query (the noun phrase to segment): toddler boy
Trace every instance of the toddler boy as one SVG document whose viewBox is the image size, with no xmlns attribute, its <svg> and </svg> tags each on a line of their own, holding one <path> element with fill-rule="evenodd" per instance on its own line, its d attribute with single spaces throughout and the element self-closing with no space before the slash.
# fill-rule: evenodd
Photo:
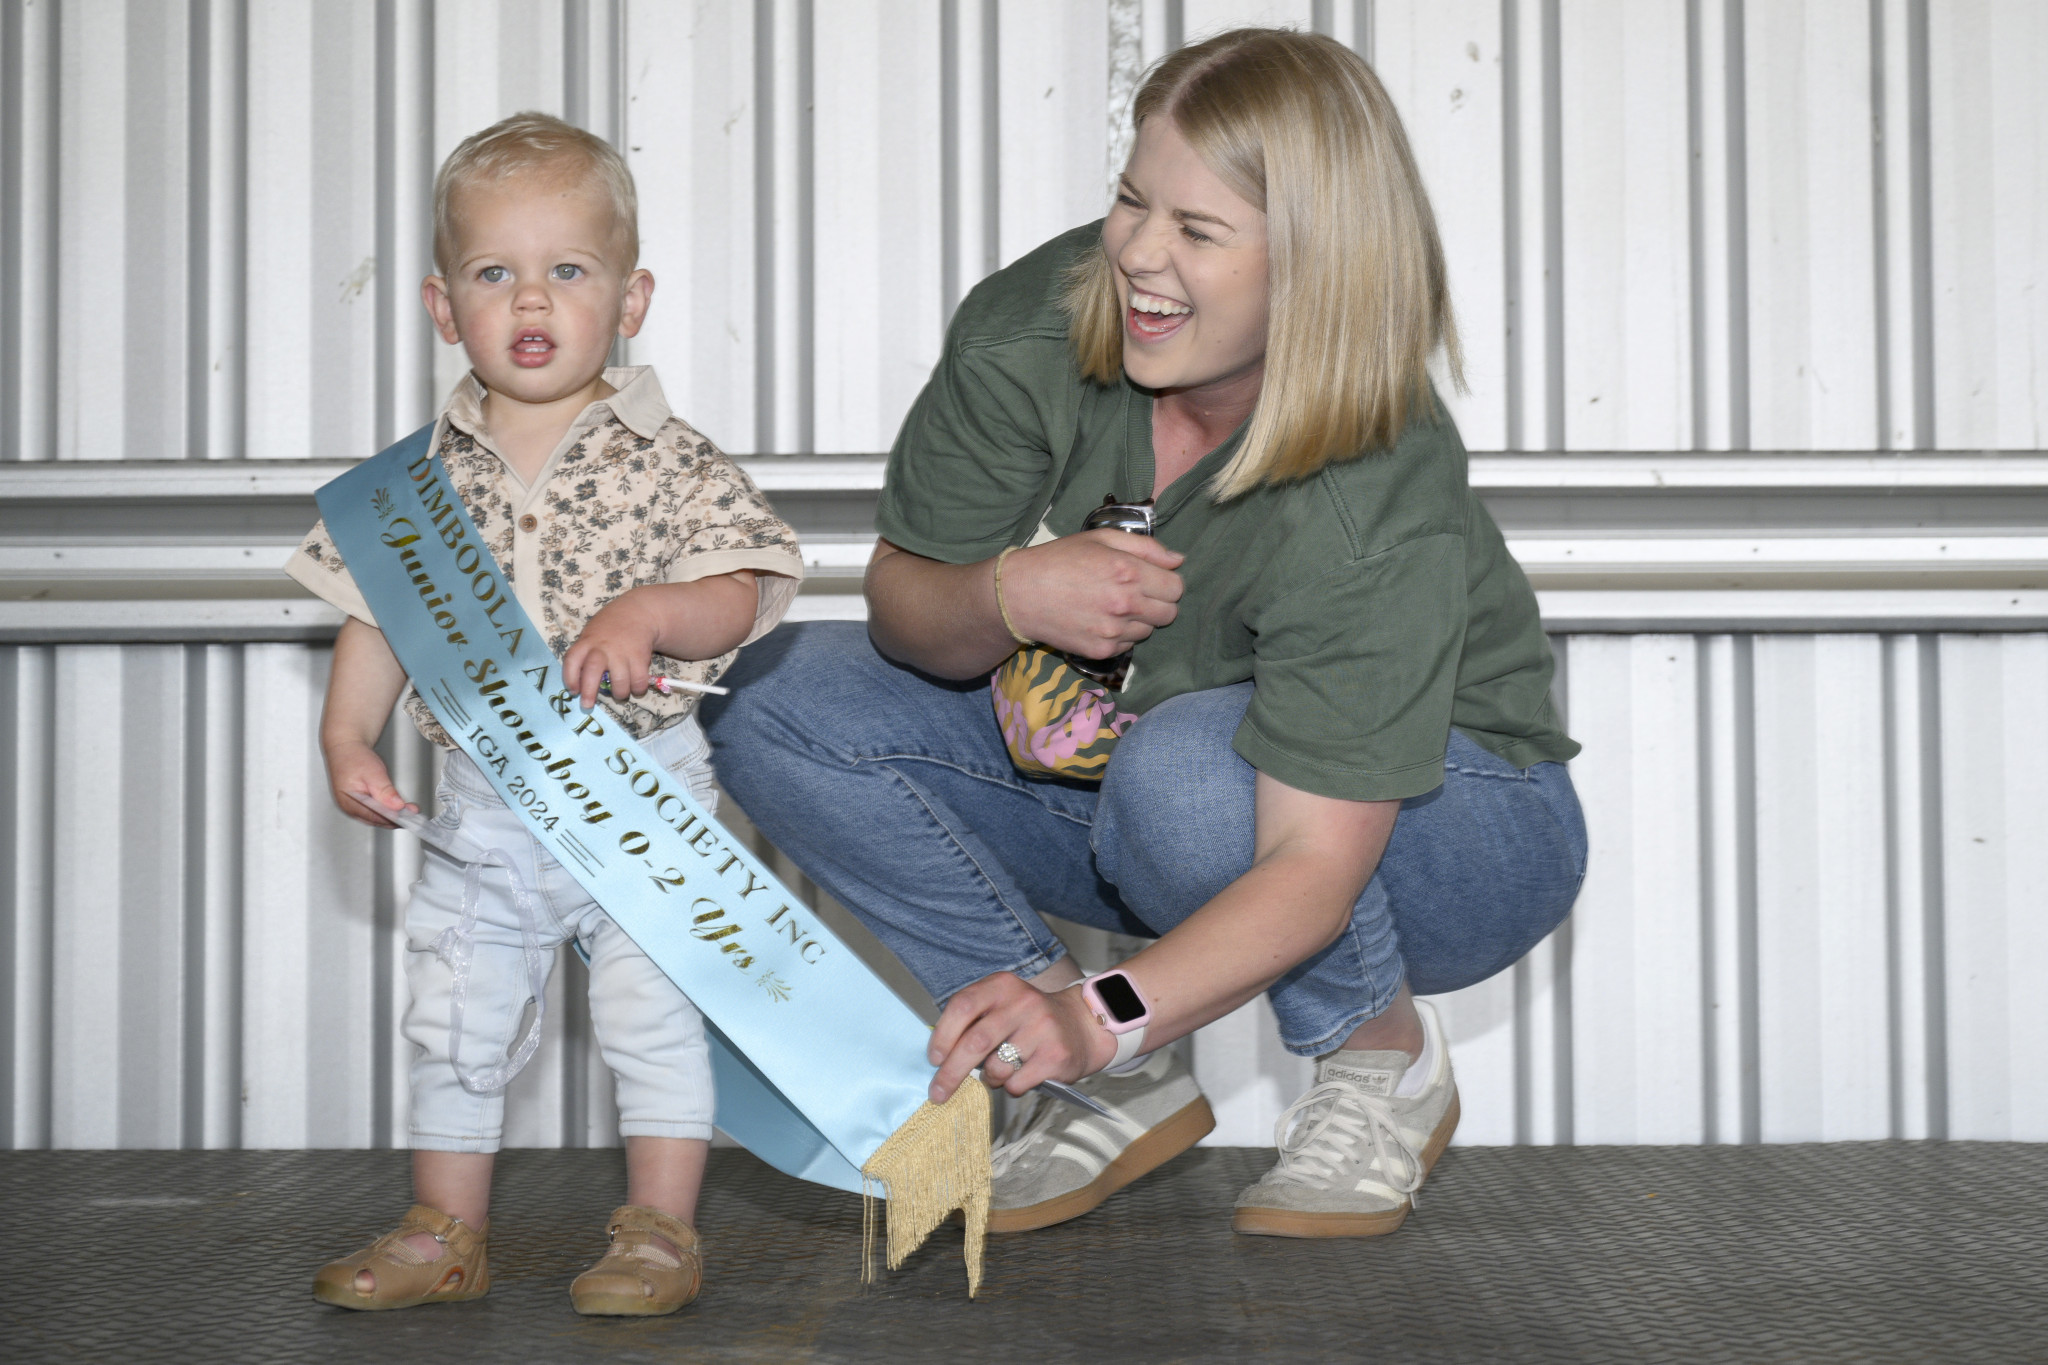
<svg viewBox="0 0 2048 1365">
<path fill-rule="evenodd" d="M 649 368 L 605 368 L 613 338 L 640 330 L 654 283 L 638 260 L 636 195 L 628 168 L 610 145 L 555 118 L 526 112 L 462 142 L 439 171 L 434 192 L 434 274 L 422 283 L 423 299 L 444 341 L 462 344 L 472 367 L 442 408 L 432 440 L 477 529 L 586 707 L 600 703 L 709 808 L 715 800 L 708 747 L 694 714 L 697 695 L 673 682 L 708 684 L 786 612 L 803 569 L 795 538 L 741 471 L 670 410 Z M 422 876 L 405 912 L 410 1000 L 403 1031 L 418 1049 L 411 1073 L 414 1206 L 400 1226 L 363 1251 L 322 1268 L 313 1291 L 324 1303 L 375 1310 L 475 1298 L 489 1289 L 486 1245 L 492 1164 L 501 1139 L 504 1085 L 538 1039 L 513 1040 L 528 999 L 541 1000 L 554 947 L 573 936 L 589 956 L 591 1021 L 615 1080 L 628 1166 L 627 1203 L 611 1216 L 609 1252 L 570 1287 L 579 1313 L 667 1314 L 695 1298 L 702 1274 L 693 1221 L 712 1126 L 713 1092 L 702 1018 L 685 996 L 527 833 L 471 759 L 457 749 L 406 677 L 321 523 L 287 565 L 294 578 L 350 615 L 337 639 L 320 734 L 334 800 L 351 817 L 385 828 L 409 805 L 373 748 L 399 694 L 425 737 L 449 750 Z"/>
</svg>

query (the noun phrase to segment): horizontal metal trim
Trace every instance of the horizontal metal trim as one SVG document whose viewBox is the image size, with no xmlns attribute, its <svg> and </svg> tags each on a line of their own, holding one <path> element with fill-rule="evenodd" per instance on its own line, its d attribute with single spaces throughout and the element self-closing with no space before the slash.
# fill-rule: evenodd
<svg viewBox="0 0 2048 1365">
<path fill-rule="evenodd" d="M 1668 490 L 1793 489 L 2048 489 L 2048 451 L 1698 451 L 1475 453 L 1469 456 L 1468 479 L 1476 489 Z M 354 467 L 355 461 L 352 460 L 33 461 L 0 463 L 0 497 L 51 499 L 275 497 L 308 497 L 324 483 Z M 880 489 L 887 455 L 886 454 L 738 455 L 733 457 L 764 490 Z"/>
<path fill-rule="evenodd" d="M 1583 632 L 1738 630 L 1789 632 L 1886 629 L 2037 630 L 2048 621 L 2048 454 L 1684 453 L 1475 456 L 1471 476 L 1506 529 L 1510 547 L 1536 588 L 1551 630 Z M 315 513 L 313 492 L 349 462 L 278 461 L 78 462 L 0 466 L 0 639 L 8 642 L 317 640 L 333 633 L 341 617 L 282 576 L 282 565 Z M 884 456 L 753 456 L 741 464 L 776 497 L 803 539 L 809 576 L 793 619 L 862 619 L 858 583 L 873 549 L 873 496 L 883 476 Z"/>
<path fill-rule="evenodd" d="M 1509 535 L 1508 546 L 1533 581 L 1592 587 L 1962 586 L 1962 578 L 1982 579 L 1976 587 L 2048 587 L 2048 530 L 2025 536 L 1984 529 L 1760 534 L 1730 531 L 1689 535 L 1587 528 L 1577 532 Z M 71 536 L 26 543 L 0 539 L 0 582 L 11 586 L 8 596 L 62 584 L 200 582 L 276 583 L 297 536 L 196 542 L 180 538 L 155 541 Z M 877 540 L 872 532 L 820 532 L 801 529 L 807 570 L 815 578 L 861 577 Z"/>
<path fill-rule="evenodd" d="M 2048 630 L 2048 589 L 1809 590 L 1805 589 L 1537 589 L 1545 629 L 1551 633 L 1606 634 L 1751 632 L 1755 633 L 1827 633 L 1889 631 L 2028 632 Z M 304 642 L 330 639 L 343 620 L 341 612 L 307 595 L 299 598 L 71 598 L 0 602 L 0 643 L 122 643 Z M 866 620 L 866 602 L 854 581 L 799 593 L 787 620 Z"/>
<path fill-rule="evenodd" d="M 57 644 L 319 642 L 332 639 L 344 619 L 342 612 L 306 594 L 294 600 L 250 598 L 76 599 L 0 602 L 0 644 Z"/>
</svg>

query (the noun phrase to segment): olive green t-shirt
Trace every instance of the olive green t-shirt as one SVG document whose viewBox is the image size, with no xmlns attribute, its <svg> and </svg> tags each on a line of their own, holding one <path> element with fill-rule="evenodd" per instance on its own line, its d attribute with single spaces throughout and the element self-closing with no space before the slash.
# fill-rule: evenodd
<svg viewBox="0 0 2048 1365">
<path fill-rule="evenodd" d="M 1138 644 L 1119 706 L 1139 714 L 1179 694 L 1252 680 L 1255 690 L 1233 746 L 1254 767 L 1301 791 L 1354 800 L 1403 799 L 1438 787 L 1451 726 L 1517 767 L 1572 758 L 1579 747 L 1563 733 L 1548 694 L 1554 665 L 1531 588 L 1466 479 L 1466 455 L 1450 417 L 1440 412 L 1410 424 L 1394 448 L 1331 464 L 1311 478 L 1216 504 L 1206 487 L 1242 439 L 1241 430 L 1161 493 L 1157 511 L 1157 539 L 1186 556 L 1178 618 Z M 1046 535 L 1071 535 L 1106 495 L 1141 500 L 1153 489 L 1152 398 L 1126 381 L 1104 388 L 1081 377 L 1072 355 L 1058 291 L 1065 266 L 1099 242 L 1099 224 L 1069 231 L 981 283 L 960 306 L 933 377 L 909 413 L 891 453 L 878 516 L 879 533 L 901 549 L 950 563 L 974 562 Z"/>
</svg>

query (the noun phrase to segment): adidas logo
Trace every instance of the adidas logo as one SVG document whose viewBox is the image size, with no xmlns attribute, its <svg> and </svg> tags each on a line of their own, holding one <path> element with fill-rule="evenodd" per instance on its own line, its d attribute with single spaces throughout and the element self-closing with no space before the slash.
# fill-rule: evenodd
<svg viewBox="0 0 2048 1365">
<path fill-rule="evenodd" d="M 1324 1071 L 1324 1079 L 1340 1079 L 1356 1085 L 1368 1095 L 1383 1097 L 1392 1095 L 1395 1082 L 1393 1073 L 1385 1071 L 1364 1071 L 1338 1066 L 1327 1066 Z"/>
</svg>

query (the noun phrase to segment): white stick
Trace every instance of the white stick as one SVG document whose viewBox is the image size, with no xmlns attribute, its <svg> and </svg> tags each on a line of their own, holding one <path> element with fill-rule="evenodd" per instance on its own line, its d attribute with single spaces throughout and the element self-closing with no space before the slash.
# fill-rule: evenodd
<svg viewBox="0 0 2048 1365">
<path fill-rule="evenodd" d="M 677 688 L 701 693 L 720 695 L 729 695 L 730 688 L 722 686 L 664 677 L 659 677 L 653 680 L 655 688 L 665 694 Z"/>
</svg>

